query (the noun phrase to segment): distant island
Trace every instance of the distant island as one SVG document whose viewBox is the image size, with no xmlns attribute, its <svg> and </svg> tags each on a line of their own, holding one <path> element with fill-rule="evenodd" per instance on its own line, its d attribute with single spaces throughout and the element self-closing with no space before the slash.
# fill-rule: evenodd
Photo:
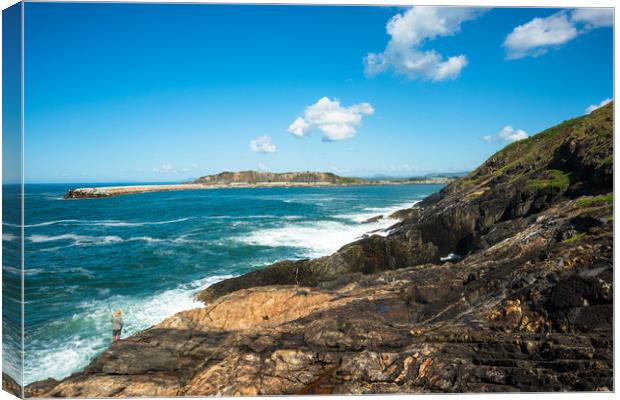
<svg viewBox="0 0 620 400">
<path fill-rule="evenodd" d="M 110 197 L 129 194 L 166 191 L 214 189 L 223 188 L 291 187 L 347 186 L 362 185 L 395 185 L 418 184 L 448 184 L 457 178 L 449 175 L 440 175 L 406 178 L 393 178 L 369 179 L 350 177 L 344 177 L 328 172 L 291 172 L 279 173 L 250 170 L 246 171 L 232 172 L 227 171 L 218 174 L 203 176 L 191 182 L 175 184 L 137 185 L 90 187 L 71 189 L 65 194 L 64 199 L 77 199 Z"/>
</svg>

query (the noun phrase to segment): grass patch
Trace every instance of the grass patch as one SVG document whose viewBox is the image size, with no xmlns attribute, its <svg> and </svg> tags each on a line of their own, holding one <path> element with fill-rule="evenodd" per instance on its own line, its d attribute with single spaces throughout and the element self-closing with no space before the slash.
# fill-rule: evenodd
<svg viewBox="0 0 620 400">
<path fill-rule="evenodd" d="M 599 162 L 599 166 L 605 166 L 612 165 L 613 163 L 613 155 L 609 155 Z"/>
<path fill-rule="evenodd" d="M 570 184 L 570 173 L 567 173 L 560 170 L 546 170 L 545 173 L 547 177 L 546 179 L 531 180 L 527 182 L 527 188 L 537 190 L 537 189 L 552 188 L 563 190 L 567 189 Z"/>
<path fill-rule="evenodd" d="M 580 207 L 588 207 L 597 206 L 605 204 L 613 204 L 613 193 L 609 193 L 607 194 L 588 198 L 584 198 L 577 201 L 577 205 Z"/>
<path fill-rule="evenodd" d="M 506 146 L 491 157 L 505 157 L 514 163 L 516 161 L 524 161 L 528 159 L 532 156 L 538 155 L 542 152 L 552 152 L 558 146 L 559 140 L 556 140 L 558 136 L 566 136 L 572 132 L 579 123 L 583 122 L 586 116 L 582 116 L 564 121 L 557 125 L 525 139 L 514 142 Z"/>
<path fill-rule="evenodd" d="M 567 243 L 567 244 L 576 242 L 583 238 L 586 234 L 584 233 L 579 233 L 563 241 L 563 243 Z"/>
</svg>

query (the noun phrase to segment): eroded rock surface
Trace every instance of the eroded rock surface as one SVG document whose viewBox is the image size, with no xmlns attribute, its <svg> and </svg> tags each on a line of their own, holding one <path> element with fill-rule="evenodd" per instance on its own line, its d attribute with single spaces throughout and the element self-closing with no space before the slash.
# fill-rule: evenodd
<svg viewBox="0 0 620 400">
<path fill-rule="evenodd" d="M 207 307 L 182 312 L 141 333 L 116 343 L 82 371 L 60 382 L 50 381 L 27 386 L 26 393 L 35 396 L 88 396 L 225 395 L 349 393 L 455 392 L 613 390 L 613 288 L 612 103 L 584 117 L 568 121 L 529 139 L 508 146 L 469 175 L 423 201 L 418 207 L 398 214 L 405 219 L 393 227 L 387 237 L 372 236 L 343 247 L 333 255 L 313 260 L 287 261 L 212 286 L 200 294 Z M 461 256 L 442 263 L 449 253 Z"/>
</svg>

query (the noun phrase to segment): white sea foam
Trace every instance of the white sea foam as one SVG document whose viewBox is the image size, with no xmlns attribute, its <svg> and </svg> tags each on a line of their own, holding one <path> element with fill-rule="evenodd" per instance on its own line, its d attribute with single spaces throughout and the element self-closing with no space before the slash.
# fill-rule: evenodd
<svg viewBox="0 0 620 400">
<path fill-rule="evenodd" d="M 137 237 L 132 237 L 126 240 L 129 241 L 141 241 L 149 243 L 160 243 L 164 241 L 164 239 L 155 238 L 146 236 L 141 236 Z"/>
<path fill-rule="evenodd" d="M 60 220 L 48 221 L 40 223 L 34 224 L 28 224 L 24 225 L 25 228 L 36 227 L 40 227 L 58 224 L 77 223 L 81 222 L 79 220 L 71 219 L 63 219 L 65 220 Z"/>
<path fill-rule="evenodd" d="M 181 235 L 181 236 L 173 239 L 165 238 L 167 239 L 156 238 L 145 236 L 131 237 L 125 240 L 129 242 L 138 241 L 146 242 L 150 244 L 157 243 L 180 244 L 197 243 L 201 242 L 198 240 L 188 239 L 188 235 Z"/>
<path fill-rule="evenodd" d="M 346 244 L 361 238 L 366 234 L 374 234 L 385 236 L 390 233 L 388 228 L 398 221 L 389 217 L 390 214 L 398 210 L 411 207 L 419 201 L 412 201 L 387 207 L 377 208 L 368 207 L 357 213 L 336 215 L 335 218 L 357 222 L 355 224 L 333 221 L 321 221 L 288 223 L 280 227 L 258 230 L 236 240 L 247 244 L 272 247 L 294 247 L 304 249 L 307 256 L 312 257 L 317 257 L 331 254 Z M 385 217 L 373 223 L 360 223 L 379 214 Z"/>
<path fill-rule="evenodd" d="M 328 202 L 335 200 L 339 200 L 338 198 L 332 197 L 328 197 L 320 195 L 306 195 L 302 197 L 297 197 L 286 199 L 281 200 L 286 203 L 301 204 L 306 204 L 323 206 Z"/>
<path fill-rule="evenodd" d="M 249 215 L 245 216 L 241 215 L 237 216 L 224 215 L 216 216 L 204 216 L 201 218 L 206 219 L 216 219 L 214 220 L 225 219 L 244 220 L 251 219 L 268 219 L 283 218 L 287 218 L 281 216 L 270 214 L 265 214 L 261 215 Z M 292 216 L 295 217 L 301 218 L 300 216 Z"/>
<path fill-rule="evenodd" d="M 3 233 L 2 236 L 2 241 L 10 242 L 16 239 L 17 237 L 16 235 L 9 233 Z"/>
<path fill-rule="evenodd" d="M 34 224 L 25 224 L 24 228 L 34 228 L 60 224 L 65 225 L 101 226 L 106 227 L 136 227 L 154 225 L 160 225 L 176 223 L 195 219 L 198 217 L 186 217 L 170 220 L 137 222 L 117 220 L 86 220 L 68 219 L 48 221 Z M 259 215 L 237 216 L 221 215 L 223 216 L 204 216 L 198 218 L 207 219 L 266 219 L 277 218 L 296 219 L 303 218 L 300 216 L 287 216 L 283 217 L 276 215 Z M 14 227 L 20 227 L 20 224 L 3 223 L 3 225 Z"/>
<path fill-rule="evenodd" d="M 111 245 L 126 242 L 144 242 L 150 244 L 172 244 L 176 245 L 181 244 L 201 243 L 201 241 L 193 239 L 189 239 L 187 234 L 173 239 L 167 238 L 164 239 L 147 236 L 140 236 L 125 238 L 113 235 L 99 236 L 94 236 L 71 234 L 64 234 L 51 236 L 34 234 L 34 235 L 27 236 L 27 240 L 33 243 L 42 244 L 52 242 L 65 242 L 66 244 L 62 246 L 57 246 L 53 248 L 47 248 L 37 249 L 37 251 L 53 251 L 68 247 L 77 246 L 106 245 Z"/>
<path fill-rule="evenodd" d="M 90 236 L 71 234 L 64 234 L 55 236 L 41 235 L 31 235 L 26 238 L 33 243 L 44 243 L 56 241 L 71 241 L 74 245 L 95 244 L 108 244 L 121 242 L 124 240 L 117 236 L 108 235 L 106 236 Z"/>
<path fill-rule="evenodd" d="M 181 218 L 172 220 L 162 221 L 140 222 L 113 221 L 103 221 L 93 222 L 92 225 L 97 226 L 120 227 L 132 227 L 154 225 L 159 225 L 168 224 L 187 221 L 194 218 Z"/>
<path fill-rule="evenodd" d="M 44 271 L 43 269 L 37 268 L 25 268 L 24 271 L 24 275 L 29 276 L 37 275 L 43 273 Z"/>
<path fill-rule="evenodd" d="M 119 227 L 132 227 L 152 225 L 157 225 L 168 224 L 186 221 L 194 218 L 186 218 L 181 218 L 172 220 L 158 221 L 133 222 L 129 221 L 107 220 L 84 220 L 68 219 L 48 221 L 34 224 L 27 224 L 23 226 L 26 228 L 33 228 L 59 224 L 70 224 L 81 225 L 96 226 Z M 5 223 L 5 225 L 19 227 L 19 225 Z"/>
<path fill-rule="evenodd" d="M 20 275 L 22 274 L 22 270 L 21 267 L 16 267 L 8 265 L 3 265 L 2 268 L 3 273 L 7 273 L 16 275 Z"/>
<path fill-rule="evenodd" d="M 410 208 L 420 202 L 417 200 L 398 204 L 386 207 L 366 207 L 361 211 L 356 213 L 352 213 L 342 214 L 336 215 L 336 218 L 348 219 L 349 220 L 360 223 L 379 215 L 383 216 L 384 218 L 388 218 L 391 214 L 399 210 Z"/>
<path fill-rule="evenodd" d="M 204 306 L 195 297 L 197 292 L 215 283 L 233 276 L 213 276 L 180 285 L 175 288 L 144 298 L 136 298 L 125 296 L 113 296 L 107 301 L 86 301 L 79 304 L 82 311 L 72 316 L 69 321 L 55 321 L 57 326 L 80 325 L 79 333 L 59 336 L 51 342 L 42 343 L 38 337 L 26 341 L 26 360 L 24 379 L 26 384 L 51 377 L 61 379 L 85 367 L 94 357 L 105 349 L 111 342 L 110 334 L 109 310 L 119 308 L 123 310 L 125 323 L 122 338 L 130 336 L 149 327 L 178 312 Z"/>
<path fill-rule="evenodd" d="M 41 351 L 27 349 L 32 348 L 38 348 L 52 343 L 41 344 L 37 341 L 32 341 L 26 345 L 26 360 L 32 358 L 31 362 L 26 362 L 24 370 L 24 382 L 26 385 L 32 382 L 52 377 L 56 379 L 61 379 L 69 375 L 76 370 L 87 365 L 96 354 L 104 350 L 107 338 L 102 335 L 99 337 L 80 337 L 78 334 L 55 341 L 53 350 Z"/>
<path fill-rule="evenodd" d="M 92 278 L 96 277 L 94 273 L 84 268 L 80 267 L 73 267 L 75 268 L 70 268 L 63 271 L 64 272 L 69 272 L 74 274 L 81 275 L 91 278 Z"/>
<path fill-rule="evenodd" d="M 353 225 L 334 221 L 325 221 L 294 223 L 290 223 L 280 227 L 260 230 L 255 231 L 248 235 L 236 239 L 247 244 L 272 247 L 292 247 L 304 249 L 307 256 L 312 257 L 317 257 L 333 253 L 346 244 L 361 238 L 364 234 L 375 231 L 380 232 L 395 222 L 394 220 L 382 220 L 374 223 Z"/>
<path fill-rule="evenodd" d="M 22 270 L 20 267 L 16 267 L 5 265 L 2 268 L 3 272 L 7 273 L 6 272 L 17 275 L 21 275 L 22 274 Z M 37 275 L 44 272 L 44 270 L 39 268 L 25 268 L 23 271 L 24 275 L 29 276 Z"/>
</svg>

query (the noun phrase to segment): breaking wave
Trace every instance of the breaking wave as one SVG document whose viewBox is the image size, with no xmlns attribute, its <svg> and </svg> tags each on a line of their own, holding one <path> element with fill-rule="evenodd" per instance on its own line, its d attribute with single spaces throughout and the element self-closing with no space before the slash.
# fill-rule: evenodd
<svg viewBox="0 0 620 400">
<path fill-rule="evenodd" d="M 197 292 L 219 281 L 233 277 L 231 274 L 223 276 L 213 276 L 193 281 L 145 298 L 137 298 L 126 296 L 112 296 L 109 301 L 94 300 L 80 303 L 79 307 L 82 311 L 62 320 L 54 320 L 34 333 L 27 345 L 32 349 L 27 351 L 24 375 L 25 384 L 51 377 L 61 379 L 84 367 L 98 354 L 110 345 L 109 324 L 110 307 L 114 309 L 119 308 L 123 310 L 125 326 L 122 337 L 128 337 L 160 322 L 164 319 L 181 311 L 205 306 L 195 298 Z M 53 340 L 43 333 L 46 331 L 61 331 L 66 334 L 57 335 Z M 42 341 L 46 341 L 43 346 Z"/>
</svg>

